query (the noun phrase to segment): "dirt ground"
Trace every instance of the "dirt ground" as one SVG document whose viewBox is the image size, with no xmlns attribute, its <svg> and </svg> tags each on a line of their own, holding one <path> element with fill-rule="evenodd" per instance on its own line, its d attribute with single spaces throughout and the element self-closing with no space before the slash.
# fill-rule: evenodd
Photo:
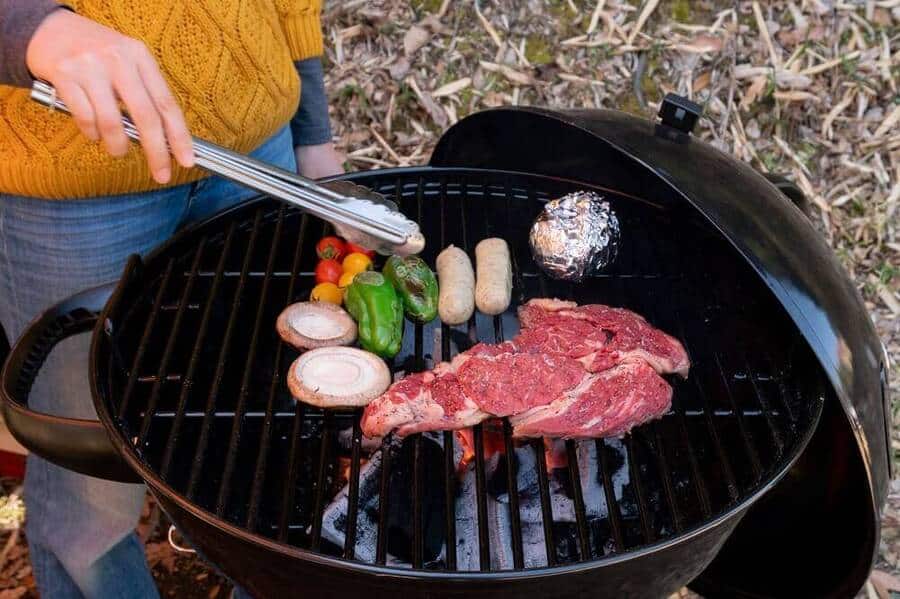
<svg viewBox="0 0 900 599">
<path fill-rule="evenodd" d="M 702 138 L 764 172 L 784 173 L 804 190 L 811 203 L 809 214 L 855 281 L 892 360 L 891 374 L 895 422 L 900 414 L 900 129 L 900 96 L 896 85 L 900 66 L 900 0 L 723 2 L 676 0 L 417 0 L 407 1 L 348 0 L 328 3 L 325 16 L 327 82 L 337 143 L 351 169 L 424 164 L 441 132 L 468 114 L 492 106 L 515 104 L 560 107 L 616 108 L 652 119 L 665 92 L 676 92 L 704 105 L 705 114 L 696 131 Z M 164 597 L 227 597 L 228 585 L 191 555 L 177 554 L 166 542 L 167 525 L 148 504 L 140 529 Z M 861 596 L 885 598 L 900 587 L 900 481 L 895 481 L 885 510 L 879 561 Z M 0 599 L 35 596 L 21 532 L 0 534 Z M 893 451 L 900 452 L 900 427 L 894 427 Z"/>
</svg>

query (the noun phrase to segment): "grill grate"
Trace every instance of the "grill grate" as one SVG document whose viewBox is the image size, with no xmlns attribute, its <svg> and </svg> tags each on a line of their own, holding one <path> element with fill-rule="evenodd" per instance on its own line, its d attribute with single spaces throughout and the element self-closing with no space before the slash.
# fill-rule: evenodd
<svg viewBox="0 0 900 599">
<path fill-rule="evenodd" d="M 688 215 L 665 211 L 654 204 L 607 193 L 622 220 L 623 240 L 614 270 L 579 286 L 550 280 L 534 270 L 527 247 L 527 230 L 544 200 L 579 188 L 568 182 L 502 172 L 409 170 L 361 175 L 357 179 L 396 200 L 407 214 L 416 215 L 430 246 L 425 257 L 432 264 L 436 253 L 451 242 L 471 252 L 477 240 L 499 234 L 511 243 L 516 301 L 542 295 L 631 307 L 683 341 L 695 365 L 688 381 L 671 380 L 675 390 L 671 413 L 619 440 L 566 441 L 566 466 L 548 470 L 543 441 L 515 442 L 507 421 L 497 431 L 485 424 L 474 427 L 474 494 L 464 495 L 467 483 L 456 470 L 460 443 L 453 432 L 413 436 L 399 445 L 388 439 L 371 456 L 359 431 L 359 412 L 329 413 L 293 402 L 283 378 L 297 352 L 276 340 L 273 322 L 285 304 L 305 298 L 313 284 L 314 244 L 329 229 L 314 219 L 269 202 L 254 203 L 202 229 L 195 243 L 171 251 L 157 272 L 148 271 L 141 297 L 116 326 L 115 353 L 126 367 L 111 363 L 108 402 L 144 461 L 168 485 L 217 517 L 257 534 L 304 549 L 353 560 L 417 569 L 496 571 L 601 559 L 676 537 L 727 511 L 777 473 L 813 416 L 810 384 L 793 364 L 800 344 L 791 324 L 729 247 Z M 480 341 L 499 342 L 515 333 L 516 319 L 510 315 L 490 318 L 478 314 L 462 327 L 408 324 L 402 352 L 393 362 L 394 371 L 418 371 Z M 323 520 L 338 493 L 346 491 L 342 543 L 329 536 Z M 467 518 L 474 519 L 474 536 L 466 540 Z M 460 517 L 459 504 L 471 500 L 468 516 Z M 522 488 L 523 477 L 533 477 L 536 488 Z M 371 480 L 363 476 L 381 462 Z"/>
</svg>

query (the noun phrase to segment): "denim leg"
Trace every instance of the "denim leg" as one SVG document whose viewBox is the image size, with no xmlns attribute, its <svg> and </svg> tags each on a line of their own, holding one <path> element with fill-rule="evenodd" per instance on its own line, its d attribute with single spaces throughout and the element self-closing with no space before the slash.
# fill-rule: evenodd
<svg viewBox="0 0 900 599">
<path fill-rule="evenodd" d="M 149 572 L 143 544 L 134 532 L 124 537 L 121 541 L 97 560 L 89 571 L 89 576 L 85 586 L 89 589 L 84 592 L 89 597 L 97 597 L 121 599 L 142 599 L 158 596 L 155 584 Z"/>
<path fill-rule="evenodd" d="M 145 253 L 170 236 L 185 213 L 189 185 L 163 191 L 87 200 L 54 202 L 0 194 L 0 320 L 11 340 L 15 340 L 34 317 L 52 304 L 77 291 L 118 278 L 130 253 Z M 43 597 L 118 597 L 123 583 L 130 589 L 130 597 L 158 597 L 142 548 L 133 535 L 145 494 L 143 486 L 116 483 L 76 474 L 29 455 L 25 486 L 27 514 L 26 530 L 36 581 Z M 65 339 L 51 354 L 31 390 L 30 404 L 37 410 L 73 417 L 96 418 L 87 381 L 88 334 Z"/>
<path fill-rule="evenodd" d="M 117 279 L 129 254 L 148 252 L 170 236 L 178 226 L 200 220 L 251 197 L 254 192 L 225 180 L 212 178 L 199 183 L 156 192 L 77 201 L 52 202 L 0 194 L 0 322 L 13 342 L 35 316 L 52 304 L 81 289 Z M 143 486 L 114 483 L 65 471 L 31 454 L 26 476 L 27 533 L 36 580 L 43 597 L 158 597 L 141 545 L 133 533 L 144 497 Z M 89 334 L 68 338 L 52 351 L 32 390 L 30 401 L 34 409 L 71 417 L 96 418 L 86 378 Z M 289 128 L 285 127 L 252 153 L 254 157 L 289 170 L 296 170 Z"/>
</svg>

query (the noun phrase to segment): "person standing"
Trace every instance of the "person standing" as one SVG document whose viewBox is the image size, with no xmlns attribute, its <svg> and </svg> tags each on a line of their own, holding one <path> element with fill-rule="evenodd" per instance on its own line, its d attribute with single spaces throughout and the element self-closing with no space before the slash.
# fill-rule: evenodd
<svg viewBox="0 0 900 599">
<path fill-rule="evenodd" d="M 182 227 L 249 198 L 254 192 L 194 169 L 191 134 L 313 178 L 342 173 L 341 159 L 332 146 L 322 71 L 321 0 L 71 0 L 64 6 L 52 0 L 0 0 L 0 322 L 13 342 L 42 310 L 76 291 L 117 279 L 130 253 L 147 253 Z M 72 473 L 30 454 L 25 478 L 26 530 L 35 579 L 43 598 L 157 597 L 141 544 L 134 532 L 144 498 L 144 486 L 110 482 Z M 95 418 L 87 378 L 88 335 L 66 339 L 52 352 L 33 389 L 30 403 L 35 409 L 68 417 Z M 70 108 L 72 117 L 49 111 L 28 99 L 34 78 L 48 81 Z M 129 143 L 120 122 L 123 106 L 141 133 L 141 148 Z"/>
</svg>

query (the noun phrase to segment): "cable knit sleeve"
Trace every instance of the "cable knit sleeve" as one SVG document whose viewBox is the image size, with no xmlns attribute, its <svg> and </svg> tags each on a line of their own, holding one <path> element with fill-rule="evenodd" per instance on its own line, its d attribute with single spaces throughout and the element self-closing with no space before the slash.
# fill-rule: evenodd
<svg viewBox="0 0 900 599">
<path fill-rule="evenodd" d="M 47 15 L 59 8 L 68 8 L 59 4 L 54 0 L 0 0 L 0 84 L 24 87 L 29 87 L 33 81 L 25 62 L 27 47 L 34 32 Z"/>
<path fill-rule="evenodd" d="M 322 55 L 323 51 L 323 42 L 321 26 L 321 16 L 322 0 L 276 0 L 276 5 L 280 18 L 283 30 L 290 48 L 292 58 L 296 61 Z"/>
</svg>

